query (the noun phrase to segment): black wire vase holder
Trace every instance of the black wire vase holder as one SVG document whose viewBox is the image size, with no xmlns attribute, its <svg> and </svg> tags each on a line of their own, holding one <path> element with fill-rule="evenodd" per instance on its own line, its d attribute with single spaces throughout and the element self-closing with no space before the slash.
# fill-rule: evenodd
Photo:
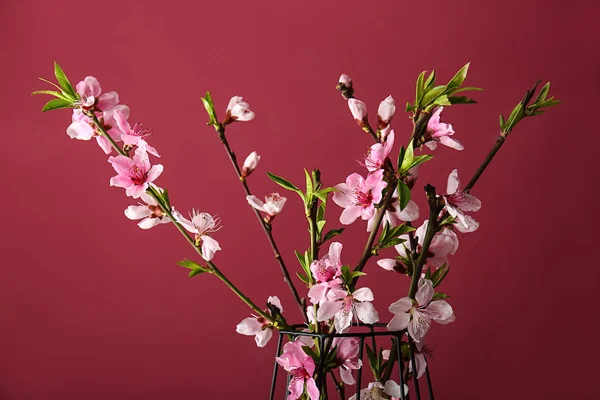
<svg viewBox="0 0 600 400">
<path fill-rule="evenodd" d="M 307 327 L 303 325 L 292 325 L 290 330 L 279 330 L 276 357 L 280 357 L 286 336 L 289 341 L 294 341 L 300 337 L 309 337 L 317 340 L 319 349 L 329 349 L 334 338 L 357 338 L 359 342 L 358 360 L 363 360 L 365 341 L 369 342 L 376 349 L 376 338 L 390 338 L 392 343 L 390 358 L 395 357 L 394 363 L 397 363 L 397 375 L 401 400 L 434 400 L 433 390 L 428 363 L 421 379 L 417 379 L 416 374 L 409 374 L 408 367 L 412 365 L 412 371 L 418 371 L 415 355 L 415 344 L 405 330 L 399 331 L 388 331 L 385 323 L 366 324 L 353 322 L 352 327 L 365 329 L 365 332 L 332 333 L 317 333 L 300 331 Z M 364 383 L 362 373 L 366 363 L 362 362 L 361 367 L 356 370 L 355 388 L 344 394 L 348 398 L 355 394 L 355 400 L 360 400 L 361 387 Z M 277 382 L 278 372 L 281 367 L 275 362 L 270 392 L 269 400 L 274 400 Z M 319 351 L 319 356 L 316 362 L 316 370 L 321 375 L 324 359 L 327 355 L 327 351 Z M 288 373 L 284 399 L 289 395 L 288 386 L 291 377 Z M 420 388 L 419 381 L 425 380 L 426 392 Z M 404 389 L 404 384 L 412 386 L 407 393 Z M 317 380 L 317 385 L 320 390 L 319 380 L 328 378 L 321 376 Z M 321 399 L 329 399 L 328 395 L 321 394 Z M 408 351 L 402 351 L 403 345 Z M 402 340 L 406 334 L 406 341 Z"/>
</svg>

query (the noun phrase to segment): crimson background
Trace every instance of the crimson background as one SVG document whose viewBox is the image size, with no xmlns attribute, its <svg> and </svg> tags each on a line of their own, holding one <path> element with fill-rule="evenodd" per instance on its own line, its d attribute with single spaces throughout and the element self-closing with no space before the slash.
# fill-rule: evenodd
<svg viewBox="0 0 600 400">
<path fill-rule="evenodd" d="M 311 1 L 100 1 L 2 1 L 0 5 L 2 92 L 1 102 L 2 236 L 2 276 L 0 283 L 0 399 L 119 399 L 266 398 L 272 369 L 274 344 L 259 350 L 251 338 L 235 334 L 235 324 L 249 314 L 247 308 L 210 275 L 189 279 L 176 262 L 194 255 L 170 225 L 143 232 L 121 212 L 131 202 L 121 190 L 107 186 L 112 170 L 97 145 L 67 139 L 68 111 L 40 114 L 43 101 L 28 94 L 45 86 L 35 78 L 52 76 L 52 60 L 58 60 L 73 81 L 95 74 L 105 90 L 117 90 L 133 117 L 155 128 L 152 143 L 161 151 L 166 168 L 158 183 L 168 187 L 179 210 L 195 207 L 222 215 L 225 228 L 216 235 L 224 250 L 214 260 L 254 301 L 263 304 L 268 295 L 279 294 L 292 321 L 299 315 L 215 134 L 208 128 L 199 97 L 210 88 L 221 113 L 231 95 L 244 95 L 258 115 L 254 122 L 229 127 L 230 141 L 241 157 L 255 149 L 263 156 L 259 171 L 250 179 L 256 194 L 278 190 L 263 174 L 267 169 L 301 183 L 302 167 L 322 169 L 325 184 L 334 185 L 359 168 L 355 162 L 371 142 L 355 124 L 334 86 L 341 72 L 353 76 L 358 97 L 366 102 L 373 116 L 380 100 L 391 93 L 400 105 L 413 98 L 413 82 L 420 70 L 436 68 L 442 81 L 468 61 L 473 62 L 467 83 L 487 89 L 475 95 L 480 104 L 450 108 L 444 115 L 455 125 L 463 153 L 440 147 L 419 180 L 444 188 L 447 174 L 456 166 L 466 181 L 497 137 L 499 112 L 507 114 L 536 79 L 552 80 L 552 92 L 565 103 L 538 118 L 521 123 L 473 192 L 483 200 L 478 233 L 461 237 L 461 246 L 445 285 L 458 319 L 453 325 L 433 327 L 429 340 L 435 347 L 432 372 L 438 399 L 599 399 L 597 382 L 598 266 L 595 260 L 598 134 L 595 120 L 599 37 L 594 27 L 600 7 L 596 1 Z M 275 234 L 288 264 L 295 267 L 292 251 L 308 245 L 299 199 L 291 195 L 284 213 L 276 219 Z M 407 279 L 384 272 L 370 262 L 364 284 L 376 289 L 376 306 L 386 321 L 388 305 L 406 293 Z M 355 264 L 365 241 L 364 224 L 356 223 L 343 237 L 343 261 Z M 399 110 L 394 123 L 399 141 L 406 141 L 411 125 Z M 333 205 L 328 213 L 331 226 L 336 226 L 340 210 Z"/>
</svg>

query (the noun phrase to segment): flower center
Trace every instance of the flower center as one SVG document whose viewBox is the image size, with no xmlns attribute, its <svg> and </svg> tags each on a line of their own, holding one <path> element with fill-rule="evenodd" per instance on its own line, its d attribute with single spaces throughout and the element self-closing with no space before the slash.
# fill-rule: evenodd
<svg viewBox="0 0 600 400">
<path fill-rule="evenodd" d="M 310 376 L 305 368 L 301 367 L 300 367 L 292 369 L 290 372 L 293 378 L 305 380 L 309 378 L 310 378 Z"/>
<path fill-rule="evenodd" d="M 134 184 L 136 185 L 140 185 L 146 182 L 147 178 L 147 174 L 137 165 L 134 165 L 129 171 L 129 176 Z"/>
<path fill-rule="evenodd" d="M 359 205 L 363 207 L 366 207 L 371 205 L 373 201 L 373 197 L 370 189 L 364 192 L 358 189 L 354 191 L 354 196 L 356 200 L 356 205 Z"/>
<path fill-rule="evenodd" d="M 135 124 L 129 133 L 129 135 L 138 137 L 143 138 L 148 136 L 152 133 L 150 129 L 146 128 L 144 128 L 142 123 L 136 122 Z"/>
<path fill-rule="evenodd" d="M 152 213 L 150 216 L 150 218 L 162 218 L 164 215 L 162 211 L 159 206 L 155 205 L 148 205 L 148 209 L 150 209 Z"/>
</svg>

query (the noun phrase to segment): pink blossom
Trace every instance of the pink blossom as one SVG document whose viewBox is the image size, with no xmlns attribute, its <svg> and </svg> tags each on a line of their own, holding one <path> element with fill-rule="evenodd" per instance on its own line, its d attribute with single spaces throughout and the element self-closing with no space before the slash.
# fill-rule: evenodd
<svg viewBox="0 0 600 400">
<path fill-rule="evenodd" d="M 90 108 L 94 107 L 100 110 L 107 110 L 117 105 L 119 100 L 117 92 L 109 92 L 101 95 L 101 86 L 95 77 L 88 76 L 84 80 L 77 83 L 76 89 L 81 99 L 79 103 L 80 106 L 86 108 Z"/>
<path fill-rule="evenodd" d="M 434 150 L 437 146 L 437 141 L 444 145 L 458 150 L 463 150 L 463 145 L 459 142 L 451 137 L 455 132 L 450 124 L 440 122 L 440 115 L 443 110 L 443 107 L 438 107 L 431 116 L 427 125 L 426 138 L 428 141 L 424 144 L 432 150 Z"/>
<path fill-rule="evenodd" d="M 360 400 L 396 400 L 402 397 L 400 386 L 395 382 L 389 379 L 384 385 L 379 382 L 373 382 L 369 383 L 368 387 L 361 390 L 360 395 Z M 404 383 L 404 395 L 408 394 L 408 386 Z M 351 400 L 356 400 L 356 393 L 348 399 Z"/>
<path fill-rule="evenodd" d="M 344 209 L 340 217 L 340 222 L 345 225 L 352 224 L 359 216 L 364 220 L 369 220 L 375 213 L 375 205 L 381 201 L 383 189 L 388 185 L 383 179 L 383 170 L 379 170 L 368 175 L 365 181 L 360 174 L 354 173 L 348 176 L 345 183 L 338 184 L 334 187 L 339 190 L 333 194 L 333 201 Z"/>
<path fill-rule="evenodd" d="M 352 82 L 351 78 L 347 75 L 346 74 L 342 74 L 340 77 L 338 82 L 343 85 L 347 87 L 352 87 Z"/>
<path fill-rule="evenodd" d="M 397 221 L 402 221 L 407 222 L 414 221 L 419 218 L 419 210 L 418 206 L 414 201 L 410 200 L 409 201 L 404 209 L 400 210 L 398 199 L 397 188 L 393 195 L 392 200 L 387 208 L 381 224 L 389 223 L 391 227 L 395 227 L 397 225 Z M 376 217 L 374 214 L 369 220 L 367 226 L 367 232 L 372 232 Z"/>
<path fill-rule="evenodd" d="M 265 196 L 265 201 L 264 203 L 255 196 L 253 195 L 247 196 L 246 198 L 249 204 L 254 208 L 267 214 L 269 221 L 281 212 L 287 200 L 286 198 L 281 196 L 277 193 L 272 193 L 269 195 Z"/>
<path fill-rule="evenodd" d="M 145 193 L 144 193 L 139 197 L 147 204 L 133 205 L 129 206 L 125 211 L 125 215 L 131 220 L 136 220 L 143 219 L 137 225 L 142 229 L 149 229 L 157 225 L 170 222 L 170 218 L 164 213 L 156 200 L 151 196 Z"/>
<path fill-rule="evenodd" d="M 309 298 L 313 304 L 319 303 L 326 299 L 326 296 L 330 288 L 339 288 L 342 282 L 339 278 L 341 275 L 341 269 L 342 265 L 340 257 L 341 256 L 342 244 L 338 242 L 332 242 L 330 245 L 328 254 L 324 256 L 319 260 L 311 262 L 310 269 L 315 280 L 316 284 L 311 287 L 308 293 Z"/>
<path fill-rule="evenodd" d="M 74 108 L 72 116 L 72 122 L 67 129 L 67 133 L 72 139 L 85 140 L 89 140 L 95 136 L 97 143 L 103 150 L 106 154 L 110 154 L 112 151 L 112 146 L 108 139 L 103 135 L 99 134 L 96 130 L 94 124 L 91 122 L 89 117 L 83 112 L 81 108 Z M 109 133 L 114 140 L 112 133 L 110 129 Z"/>
<path fill-rule="evenodd" d="M 242 97 L 238 96 L 233 96 L 230 100 L 226 112 L 226 117 L 223 123 L 225 125 L 235 121 L 249 121 L 255 118 L 255 113 L 251 111 L 248 103 L 244 102 Z"/>
<path fill-rule="evenodd" d="M 395 315 L 387 326 L 390 331 L 399 331 L 408 328 L 408 332 L 415 342 L 420 342 L 427 333 L 430 328 L 432 320 L 442 324 L 447 324 L 455 320 L 452 308 L 445 300 L 433 300 L 434 290 L 432 281 L 427 279 L 421 279 L 419 283 L 419 287 L 414 300 L 409 297 L 404 297 L 389 306 L 389 311 Z"/>
<path fill-rule="evenodd" d="M 337 337 L 332 340 L 332 347 L 337 349 L 336 350 L 335 364 L 340 367 L 340 376 L 343 382 L 348 385 L 354 385 L 355 381 L 351 371 L 360 369 L 362 365 L 362 360 L 358 359 L 359 349 L 359 339 L 355 337 L 347 337 L 341 338 Z"/>
<path fill-rule="evenodd" d="M 250 175 L 256 168 L 257 167 L 261 157 L 260 157 L 256 151 L 254 151 L 248 155 L 243 164 L 242 171 L 242 177 L 246 177 Z"/>
<path fill-rule="evenodd" d="M 198 211 L 193 208 L 191 215 L 191 220 L 184 218 L 179 212 L 175 211 L 173 214 L 178 223 L 179 223 L 187 230 L 195 235 L 195 239 L 197 243 L 202 243 L 201 252 L 202 250 L 202 256 L 206 261 L 210 261 L 214 256 L 215 252 L 221 250 L 219 243 L 208 234 L 218 231 L 221 227 L 220 222 L 220 218 L 215 217 L 208 213 Z"/>
<path fill-rule="evenodd" d="M 391 133 L 392 129 L 391 130 L 391 125 L 388 125 L 388 126 L 380 130 L 380 141 L 381 143 L 385 143 L 387 139 L 387 136 Z"/>
<path fill-rule="evenodd" d="M 143 127 L 142 123 L 136 122 L 132 128 L 128 121 L 129 113 L 129 108 L 125 106 L 122 108 L 116 108 L 112 115 L 113 118 L 120 133 L 120 136 L 125 145 L 132 146 L 144 146 L 150 154 L 160 157 L 156 149 L 148 144 L 145 139 L 152 134 L 151 130 Z"/>
<path fill-rule="evenodd" d="M 394 132 L 395 131 L 391 130 L 385 142 L 386 143 L 377 143 L 371 146 L 369 151 L 362 164 L 371 172 L 376 171 L 380 169 L 384 166 L 385 162 L 392 150 L 394 142 Z"/>
<path fill-rule="evenodd" d="M 264 347 L 268 343 L 272 336 L 273 326 L 271 322 L 263 317 L 254 315 L 243 320 L 236 326 L 236 332 L 248 336 L 255 336 L 255 340 L 258 347 Z M 277 296 L 270 296 L 267 301 L 269 303 L 277 307 L 280 312 L 284 312 L 280 301 Z M 264 311 L 270 314 L 268 309 Z"/>
<path fill-rule="evenodd" d="M 317 320 L 320 322 L 334 319 L 334 325 L 337 332 L 342 332 L 350 326 L 355 312 L 358 319 L 363 322 L 368 324 L 372 324 L 378 321 L 379 317 L 377 312 L 371 303 L 374 299 L 372 291 L 367 288 L 361 288 L 351 293 L 341 289 L 331 288 L 328 293 L 326 301 L 322 302 L 317 312 Z"/>
<path fill-rule="evenodd" d="M 433 267 L 438 268 L 445 264 L 449 266 L 448 256 L 456 253 L 459 245 L 459 241 L 457 236 L 452 229 L 444 228 L 435 234 L 430 244 L 427 255 L 427 264 Z M 423 243 L 428 225 L 427 219 L 415 232 L 415 236 L 417 237 L 417 249 L 419 251 Z M 402 235 L 399 237 L 403 239 L 407 242 L 396 245 L 395 248 L 400 256 L 407 257 L 405 245 L 406 247 L 408 244 L 409 235 Z M 380 263 L 379 265 L 383 267 Z"/>
<path fill-rule="evenodd" d="M 150 184 L 160 176 L 163 171 L 163 166 L 159 164 L 151 166 L 145 146 L 141 146 L 136 149 L 134 156 L 131 158 L 125 156 L 119 155 L 115 157 L 110 156 L 109 161 L 118 174 L 110 179 L 110 185 L 125 188 L 127 195 L 138 199 L 148 188 Z"/>
<path fill-rule="evenodd" d="M 361 127 L 365 127 L 368 123 L 367 109 L 365 103 L 355 98 L 348 99 L 348 104 L 351 112 L 353 116 L 356 121 Z"/>
<path fill-rule="evenodd" d="M 451 216 L 458 220 L 457 226 L 461 231 L 472 232 L 478 228 L 478 223 L 472 218 L 467 218 L 464 213 L 465 211 L 470 212 L 477 212 L 481 207 L 481 201 L 477 198 L 469 193 L 465 192 L 460 189 L 460 182 L 458 176 L 458 170 L 454 169 L 448 177 L 447 188 L 447 194 L 443 196 L 445 203 L 445 208 Z"/>
<path fill-rule="evenodd" d="M 311 400 L 319 400 L 319 391 L 313 378 L 315 370 L 315 365 L 313 359 L 305 353 L 302 347 L 304 343 L 300 341 L 296 341 L 286 343 L 283 349 L 283 353 L 280 357 L 276 357 L 276 361 L 280 365 L 292 376 L 288 388 L 290 394 L 287 400 L 296 400 L 300 398 L 304 392 L 305 384 L 307 394 Z"/>
<path fill-rule="evenodd" d="M 385 99 L 381 102 L 378 108 L 378 129 L 380 130 L 385 128 L 389 125 L 396 110 L 395 101 L 391 95 Z"/>
</svg>

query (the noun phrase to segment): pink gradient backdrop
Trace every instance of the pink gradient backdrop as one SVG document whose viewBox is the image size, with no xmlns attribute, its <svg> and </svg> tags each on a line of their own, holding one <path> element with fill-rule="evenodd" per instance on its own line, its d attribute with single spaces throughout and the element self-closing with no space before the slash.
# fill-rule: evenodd
<svg viewBox="0 0 600 400">
<path fill-rule="evenodd" d="M 153 143 L 162 153 L 166 169 L 159 183 L 169 188 L 173 202 L 183 211 L 194 206 L 222 215 L 225 228 L 217 234 L 223 248 L 214 261 L 259 304 L 275 293 L 280 296 L 292 321 L 299 315 L 215 133 L 204 125 L 206 117 L 199 98 L 209 88 L 221 113 L 231 95 L 243 95 L 258 114 L 254 122 L 230 127 L 229 140 L 241 157 L 256 149 L 263 161 L 250 183 L 257 195 L 278 189 L 263 174 L 267 169 L 301 183 L 302 167 L 322 169 L 325 184 L 334 185 L 359 168 L 355 162 L 371 142 L 355 124 L 334 86 L 341 72 L 353 76 L 358 94 L 374 115 L 378 102 L 390 93 L 402 104 L 413 97 L 413 82 L 420 70 L 436 68 L 441 79 L 446 79 L 468 60 L 473 64 L 467 83 L 487 89 L 475 95 L 478 105 L 454 107 L 446 113 L 466 150 L 460 153 L 441 147 L 419 181 L 444 188 L 447 174 L 456 166 L 465 179 L 476 169 L 497 136 L 499 111 L 507 114 L 536 79 L 552 80 L 553 93 L 565 103 L 519 126 L 474 191 L 483 200 L 478 234 L 464 236 L 445 285 L 458 319 L 453 325 L 433 327 L 430 338 L 436 349 L 431 371 L 438 399 L 600 399 L 597 381 L 598 265 L 595 259 L 598 136 L 595 112 L 600 38 L 594 28 L 600 7 L 593 1 L 381 1 L 222 2 L 186 1 L 3 1 L 0 5 L 0 43 L 2 80 L 0 166 L 3 172 L 0 305 L 0 399 L 143 399 L 266 398 L 273 364 L 274 342 L 261 351 L 250 338 L 235 334 L 235 324 L 249 313 L 246 307 L 209 275 L 190 279 L 175 262 L 194 255 L 172 227 L 164 226 L 145 233 L 124 217 L 122 210 L 131 203 L 121 190 L 107 186 L 112 170 L 97 145 L 67 139 L 68 111 L 40 114 L 43 99 L 28 96 L 43 85 L 35 78 L 52 76 L 52 60 L 58 60 L 74 82 L 90 74 L 99 78 L 105 90 L 117 90 L 133 117 L 155 128 Z M 295 267 L 292 250 L 308 245 L 299 199 L 291 195 L 285 211 L 276 221 L 276 236 L 288 265 Z M 406 294 L 407 279 L 385 273 L 370 262 L 364 282 L 377 290 L 375 304 L 385 320 L 387 304 Z M 363 224 L 355 224 L 344 235 L 343 261 L 355 264 L 365 241 Z M 410 124 L 399 111 L 394 123 L 399 141 L 408 139 Z M 327 216 L 335 226 L 340 210 L 332 205 Z"/>
</svg>

